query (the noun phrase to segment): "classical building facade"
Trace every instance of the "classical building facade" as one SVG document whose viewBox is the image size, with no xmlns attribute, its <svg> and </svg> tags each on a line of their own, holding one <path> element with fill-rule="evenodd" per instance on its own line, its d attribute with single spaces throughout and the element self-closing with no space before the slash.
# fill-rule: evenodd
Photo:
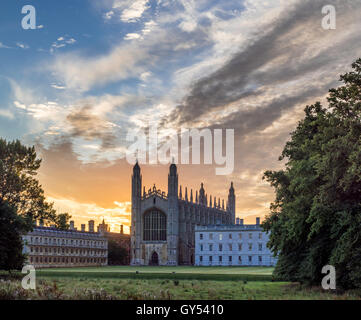
<svg viewBox="0 0 361 320">
<path fill-rule="evenodd" d="M 274 266 L 277 260 L 272 253 L 267 247 L 267 243 L 269 239 L 268 234 L 264 232 L 260 225 L 260 219 L 256 218 L 256 224 L 243 225 L 243 220 L 237 219 L 238 224 L 232 225 L 222 225 L 196 226 L 195 235 L 195 265 L 202 266 Z"/>
<path fill-rule="evenodd" d="M 24 246 L 23 252 L 27 255 L 27 263 L 32 265 L 36 268 L 67 267 L 90 266 L 103 266 L 107 265 L 108 249 L 108 239 L 99 232 L 94 232 L 94 221 L 89 221 L 89 231 L 85 232 L 85 225 L 82 225 L 82 231 L 77 231 L 74 227 L 74 222 L 71 222 L 70 230 L 62 231 L 53 227 L 35 226 L 33 231 L 23 236 Z"/>
<path fill-rule="evenodd" d="M 206 226 L 212 224 L 235 224 L 235 196 L 233 182 L 229 190 L 228 200 L 226 204 L 219 199 L 208 197 L 202 183 L 200 190 L 195 193 L 191 190 L 189 195 L 186 187 L 183 198 L 182 187 L 178 188 L 178 176 L 176 164 L 171 164 L 168 179 L 168 192 L 163 192 L 155 187 L 146 191 L 142 184 L 141 170 L 137 162 L 133 169 L 132 182 L 131 240 L 131 265 L 189 265 L 194 264 L 195 252 L 195 226 Z"/>
</svg>

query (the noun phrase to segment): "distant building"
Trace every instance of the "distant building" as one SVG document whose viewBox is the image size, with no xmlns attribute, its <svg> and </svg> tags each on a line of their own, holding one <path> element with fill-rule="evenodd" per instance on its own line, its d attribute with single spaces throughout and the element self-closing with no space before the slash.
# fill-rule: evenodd
<svg viewBox="0 0 361 320">
<path fill-rule="evenodd" d="M 89 231 L 85 232 L 85 225 L 81 225 L 81 231 L 77 231 L 72 220 L 68 231 L 63 231 L 53 227 L 35 226 L 33 231 L 23 236 L 24 246 L 23 252 L 28 255 L 28 263 L 37 268 L 66 267 L 95 266 L 103 266 L 107 265 L 108 255 L 108 240 L 101 232 L 94 232 L 94 220 L 89 221 Z"/>
<path fill-rule="evenodd" d="M 243 224 L 243 219 L 237 218 L 237 224 L 233 225 L 220 225 L 196 226 L 195 231 L 195 265 L 202 266 L 274 266 L 277 260 L 272 253 L 267 247 L 267 243 L 269 239 L 268 234 L 264 232 L 260 225 L 260 220 L 258 217 L 255 225 L 247 225 Z"/>
<path fill-rule="evenodd" d="M 108 241 L 113 241 L 117 243 L 118 245 L 126 250 L 128 254 L 124 262 L 124 264 L 130 264 L 130 235 L 128 234 L 124 234 L 124 227 L 122 224 L 120 227 L 120 231 L 119 233 L 115 232 L 110 232 L 110 228 L 109 227 L 105 222 L 103 218 L 103 223 L 99 224 L 97 228 L 98 232 L 101 232 Z"/>
</svg>

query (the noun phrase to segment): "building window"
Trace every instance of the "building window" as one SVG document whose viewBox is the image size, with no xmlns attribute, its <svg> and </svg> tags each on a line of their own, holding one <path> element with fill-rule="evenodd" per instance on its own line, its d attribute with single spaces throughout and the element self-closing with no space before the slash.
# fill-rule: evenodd
<svg viewBox="0 0 361 320">
<path fill-rule="evenodd" d="M 238 250 L 241 251 L 242 251 L 242 243 L 239 243 L 238 246 Z"/>
<path fill-rule="evenodd" d="M 212 262 L 213 258 L 213 256 L 209 256 L 209 261 Z"/>
<path fill-rule="evenodd" d="M 219 244 L 219 251 L 222 251 L 223 247 L 222 244 Z"/>
<path fill-rule="evenodd" d="M 259 243 L 259 251 L 262 251 L 262 243 Z"/>
<path fill-rule="evenodd" d="M 209 235 L 209 239 L 212 240 L 213 240 L 213 233 L 210 233 Z"/>
<path fill-rule="evenodd" d="M 200 256 L 200 262 L 204 261 L 203 260 L 203 256 Z"/>
<path fill-rule="evenodd" d="M 219 262 L 222 262 L 222 256 L 219 256 Z"/>
<path fill-rule="evenodd" d="M 242 257 L 240 256 L 238 256 L 238 259 L 239 263 L 242 263 Z"/>
<path fill-rule="evenodd" d="M 232 256 L 229 256 L 229 262 L 232 262 Z"/>
<path fill-rule="evenodd" d="M 143 236 L 145 241 L 165 241 L 166 239 L 166 215 L 160 211 L 158 210 L 152 210 L 145 213 L 144 218 L 144 232 Z"/>
<path fill-rule="evenodd" d="M 262 256 L 257 257 L 259 258 L 259 262 L 262 263 Z"/>
<path fill-rule="evenodd" d="M 209 251 L 213 251 L 213 245 L 211 243 L 209 246 Z"/>
<path fill-rule="evenodd" d="M 229 233 L 229 239 L 232 239 L 232 233 Z"/>
<path fill-rule="evenodd" d="M 248 259 L 249 263 L 252 263 L 252 256 L 248 256 Z"/>
<path fill-rule="evenodd" d="M 200 240 L 203 240 L 203 234 L 201 232 L 200 236 Z"/>
<path fill-rule="evenodd" d="M 232 251 L 232 244 L 229 244 L 229 251 Z"/>
<path fill-rule="evenodd" d="M 201 244 L 200 247 L 200 251 L 203 251 L 203 244 Z"/>
<path fill-rule="evenodd" d="M 222 241 L 223 239 L 223 234 L 219 234 L 219 240 Z"/>
<path fill-rule="evenodd" d="M 249 243 L 249 251 L 252 251 L 252 243 Z"/>
</svg>

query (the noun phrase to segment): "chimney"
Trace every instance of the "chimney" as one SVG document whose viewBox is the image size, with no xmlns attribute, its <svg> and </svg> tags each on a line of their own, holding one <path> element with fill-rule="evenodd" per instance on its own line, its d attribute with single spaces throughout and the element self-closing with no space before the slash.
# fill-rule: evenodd
<svg viewBox="0 0 361 320">
<path fill-rule="evenodd" d="M 85 232 L 86 225 L 85 224 L 81 224 L 81 231 L 84 232 Z"/>
<path fill-rule="evenodd" d="M 237 217 L 236 220 L 236 224 L 239 225 L 240 223 L 240 218 Z"/>
<path fill-rule="evenodd" d="M 244 225 L 244 219 L 240 219 L 240 225 Z"/>
<path fill-rule="evenodd" d="M 90 220 L 88 223 L 88 227 L 89 231 L 88 229 L 89 232 L 94 232 L 94 220 Z"/>
<path fill-rule="evenodd" d="M 124 234 L 124 227 L 122 224 L 120 227 L 120 233 L 123 234 Z"/>
<path fill-rule="evenodd" d="M 74 230 L 75 229 L 74 226 L 74 221 L 70 221 L 70 230 Z"/>
<path fill-rule="evenodd" d="M 256 219 L 256 225 L 260 225 L 260 219 L 258 216 Z"/>
</svg>

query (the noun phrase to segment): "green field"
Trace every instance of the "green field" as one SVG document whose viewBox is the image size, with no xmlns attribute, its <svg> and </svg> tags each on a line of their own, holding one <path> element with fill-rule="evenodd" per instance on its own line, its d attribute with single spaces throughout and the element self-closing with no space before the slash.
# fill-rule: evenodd
<svg viewBox="0 0 361 320">
<path fill-rule="evenodd" d="M 138 271 L 142 273 L 180 273 L 205 274 L 203 273 L 212 274 L 252 274 L 271 275 L 274 269 L 273 267 L 205 267 L 183 266 L 172 267 L 164 266 L 109 266 L 105 267 L 95 267 L 73 268 L 42 269 L 38 271 L 45 272 L 67 272 L 71 273 L 76 272 L 95 272 L 102 273 L 106 272 L 119 273 L 134 273 Z"/>
<path fill-rule="evenodd" d="M 28 299 L 35 300 L 42 299 L 83 300 L 108 300 L 112 299 L 131 300 L 147 299 L 176 300 L 182 299 L 201 300 L 239 300 L 306 299 L 316 300 L 335 299 L 359 299 L 360 295 L 355 292 L 349 292 L 336 295 L 332 292 L 324 291 L 320 287 L 308 288 L 296 283 L 279 282 L 272 278 L 273 268 L 251 267 L 140 267 L 119 266 L 115 267 L 44 269 L 38 270 L 36 274 L 37 290 L 22 290 L 21 285 L 21 274 L 16 274 L 14 278 L 0 281 L 0 300 L 7 299 Z M 5 273 L 0 273 L 0 277 L 5 277 Z"/>
<path fill-rule="evenodd" d="M 273 268 L 267 267 L 195 267 L 191 266 L 163 267 L 139 266 L 141 267 L 127 266 L 110 266 L 106 267 L 70 268 L 43 269 L 37 270 L 38 276 L 49 277 L 55 276 L 58 277 L 78 277 L 85 276 L 88 278 L 126 278 L 149 279 L 171 279 L 194 280 L 216 280 L 223 281 L 242 280 L 263 281 L 272 280 L 272 276 Z"/>
</svg>

